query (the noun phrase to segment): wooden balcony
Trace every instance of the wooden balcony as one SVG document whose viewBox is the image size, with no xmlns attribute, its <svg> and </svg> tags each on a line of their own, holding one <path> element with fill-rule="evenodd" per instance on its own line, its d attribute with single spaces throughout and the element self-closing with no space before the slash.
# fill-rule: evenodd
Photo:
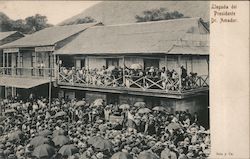
<svg viewBox="0 0 250 159">
<path fill-rule="evenodd" d="M 81 74 L 72 71 L 66 74 L 62 71 L 58 73 L 58 83 L 61 88 L 80 89 L 78 90 L 94 91 L 116 93 L 121 93 L 137 95 L 144 95 L 162 97 L 177 98 L 181 99 L 187 96 L 193 96 L 198 94 L 196 93 L 203 93 L 208 91 L 209 85 L 209 77 L 206 75 L 201 76 L 197 76 L 190 78 L 182 79 L 182 83 L 179 79 L 179 77 L 174 78 L 169 78 L 153 77 L 148 75 L 136 76 L 126 75 L 122 75 L 121 72 L 119 76 L 105 75 L 93 74 L 89 73 Z"/>
<path fill-rule="evenodd" d="M 0 78 L 1 76 L 10 77 L 14 77 L 33 78 L 49 78 L 50 76 L 50 71 L 52 77 L 55 77 L 55 73 L 54 69 L 47 68 L 43 68 L 25 67 L 26 68 L 22 67 L 23 68 L 17 67 L 0 67 Z"/>
</svg>

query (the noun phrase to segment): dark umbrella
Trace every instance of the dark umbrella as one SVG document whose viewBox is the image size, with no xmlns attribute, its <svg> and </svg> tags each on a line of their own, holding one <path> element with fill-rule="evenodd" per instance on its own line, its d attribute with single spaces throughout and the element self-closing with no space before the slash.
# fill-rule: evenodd
<svg viewBox="0 0 250 159">
<path fill-rule="evenodd" d="M 70 140 L 69 139 L 69 138 L 63 135 L 60 135 L 55 137 L 51 140 L 54 142 L 55 146 L 62 146 L 68 144 Z"/>
<path fill-rule="evenodd" d="M 52 135 L 52 131 L 51 131 L 47 129 L 42 131 L 41 130 L 38 134 L 41 136 L 44 136 L 45 137 L 49 135 Z"/>
<path fill-rule="evenodd" d="M 114 155 L 112 155 L 111 159 L 133 159 L 132 155 L 128 154 L 130 153 L 124 152 L 119 152 L 115 153 Z"/>
<path fill-rule="evenodd" d="M 44 144 L 48 144 L 49 143 L 49 139 L 44 137 L 45 136 L 38 136 L 34 138 L 30 141 L 30 145 L 33 145 L 31 146 L 37 147 Z"/>
<path fill-rule="evenodd" d="M 78 152 L 77 146 L 76 148 L 73 144 L 69 145 L 65 145 L 61 147 L 58 153 L 63 155 L 64 156 L 71 156 L 75 154 L 75 153 L 79 153 Z"/>
<path fill-rule="evenodd" d="M 49 158 L 55 154 L 55 151 L 53 147 L 47 144 L 42 144 L 44 145 L 41 145 L 35 148 L 32 154 L 32 156 L 34 156 L 38 158 Z"/>
<path fill-rule="evenodd" d="M 157 155 L 150 151 L 144 151 L 140 153 L 138 157 L 138 159 L 159 159 L 159 157 Z"/>
</svg>

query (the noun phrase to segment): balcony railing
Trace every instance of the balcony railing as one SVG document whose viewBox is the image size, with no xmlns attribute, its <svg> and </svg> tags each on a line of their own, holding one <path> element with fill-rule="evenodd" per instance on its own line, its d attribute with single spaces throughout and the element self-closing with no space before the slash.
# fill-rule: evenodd
<svg viewBox="0 0 250 159">
<path fill-rule="evenodd" d="M 52 77 L 55 77 L 55 73 L 54 69 L 48 68 L 35 68 L 31 67 L 27 68 L 13 67 L 0 67 L 0 76 L 7 76 L 24 77 L 40 77 L 38 78 L 45 77 L 50 77 L 50 72 Z"/>
<path fill-rule="evenodd" d="M 209 88 L 209 78 L 207 75 L 197 76 L 197 75 L 192 77 L 188 76 L 186 78 L 182 78 L 182 80 L 177 76 L 174 78 L 167 78 L 155 77 L 148 75 L 135 76 L 129 75 L 124 75 L 123 76 L 121 72 L 118 76 L 110 75 L 103 75 L 87 73 L 83 74 L 80 74 L 76 72 L 70 72 L 66 74 L 62 70 L 58 75 L 58 84 L 85 87 L 109 88 L 126 88 L 130 90 L 151 91 L 173 92 L 174 93 L 178 92 L 182 92 L 204 88 Z"/>
</svg>

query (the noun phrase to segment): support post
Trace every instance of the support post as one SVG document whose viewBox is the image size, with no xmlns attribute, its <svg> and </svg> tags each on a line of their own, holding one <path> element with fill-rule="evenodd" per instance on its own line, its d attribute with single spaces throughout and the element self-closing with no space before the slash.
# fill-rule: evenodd
<svg viewBox="0 0 250 159">
<path fill-rule="evenodd" d="M 125 56 L 123 56 L 123 86 L 125 86 Z"/>
<path fill-rule="evenodd" d="M 90 80 L 89 75 L 89 58 L 90 57 L 86 56 L 87 60 L 87 79 L 86 77 L 87 81 L 87 84 L 88 86 L 90 81 L 88 80 Z"/>
<path fill-rule="evenodd" d="M 168 67 L 167 60 L 167 56 L 166 54 L 164 59 L 165 63 L 165 69 L 169 68 Z"/>
<path fill-rule="evenodd" d="M 51 100 L 52 86 L 52 73 L 50 61 L 50 57 L 51 57 L 49 53 L 49 110 L 51 110 Z"/>
<path fill-rule="evenodd" d="M 6 68 L 5 61 L 5 53 L 3 53 L 3 75 L 5 75 L 5 69 L 6 71 L 5 66 Z"/>
<path fill-rule="evenodd" d="M 181 57 L 182 56 L 178 55 L 178 60 L 179 74 L 178 72 L 179 78 L 179 91 L 181 94 L 182 88 L 182 83 L 181 72 L 182 74 L 180 62 L 181 61 Z"/>
<path fill-rule="evenodd" d="M 16 67 L 17 71 L 17 76 L 18 74 L 21 75 L 20 71 L 21 73 L 21 67 L 20 69 L 21 65 L 20 55 L 20 51 L 18 51 L 18 55 L 17 64 L 17 69 Z"/>
<path fill-rule="evenodd" d="M 33 67 L 35 70 L 35 76 L 38 76 L 37 61 L 37 52 L 35 50 L 35 59 L 33 60 L 35 60 L 34 64 L 36 65 L 34 66 Z"/>
</svg>

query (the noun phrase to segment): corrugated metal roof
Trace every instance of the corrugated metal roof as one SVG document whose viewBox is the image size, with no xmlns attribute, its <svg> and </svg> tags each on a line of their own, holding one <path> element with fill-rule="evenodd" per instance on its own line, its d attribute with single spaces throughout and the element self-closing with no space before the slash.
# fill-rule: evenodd
<svg viewBox="0 0 250 159">
<path fill-rule="evenodd" d="M 58 26 L 46 28 L 37 32 L 34 33 L 28 36 L 2 46 L 1 48 L 21 47 L 25 47 L 44 46 L 53 45 L 58 42 L 67 38 L 88 28 L 97 24 L 99 23 L 87 23 L 85 24 L 72 25 L 62 26 Z"/>
<path fill-rule="evenodd" d="M 0 32 L 0 40 L 2 40 L 18 32 L 16 31 L 9 31 L 7 32 Z"/>
<path fill-rule="evenodd" d="M 187 18 L 183 19 L 179 19 L 162 21 L 127 24 L 118 25 L 102 26 L 94 26 L 83 32 L 75 39 L 70 43 L 55 52 L 57 54 L 113 54 L 136 53 L 168 53 L 173 47 L 176 43 L 182 39 L 186 39 L 196 41 L 204 39 L 200 37 L 208 36 L 203 34 L 201 30 L 200 18 Z M 191 36 L 192 38 L 188 37 Z"/>
<path fill-rule="evenodd" d="M 36 78 L 32 79 L 34 78 L 24 78 L 8 77 L 0 77 L 0 86 L 6 86 L 20 88 L 26 88 L 26 89 L 34 87 L 40 85 L 44 84 L 49 82 L 49 79 Z"/>
</svg>

